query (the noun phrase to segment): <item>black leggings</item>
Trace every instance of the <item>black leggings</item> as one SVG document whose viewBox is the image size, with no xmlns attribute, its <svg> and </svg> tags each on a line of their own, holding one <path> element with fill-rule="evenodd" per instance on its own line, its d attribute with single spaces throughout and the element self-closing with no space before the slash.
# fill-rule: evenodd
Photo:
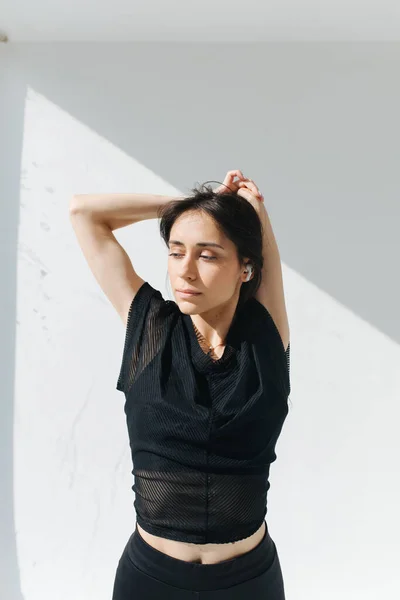
<svg viewBox="0 0 400 600">
<path fill-rule="evenodd" d="M 266 523 L 265 535 L 256 547 L 246 553 L 222 562 L 210 564 L 195 563 L 174 558 L 154 548 L 143 539 L 137 528 L 130 537 L 119 561 L 115 577 L 112 600 L 226 600 L 285 600 L 284 586 L 279 558 L 275 544 L 269 534 Z"/>
</svg>

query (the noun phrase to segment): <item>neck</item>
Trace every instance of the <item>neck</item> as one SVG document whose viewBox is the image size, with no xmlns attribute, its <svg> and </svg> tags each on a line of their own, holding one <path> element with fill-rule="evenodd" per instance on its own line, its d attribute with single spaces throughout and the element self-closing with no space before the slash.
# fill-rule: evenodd
<svg viewBox="0 0 400 600">
<path fill-rule="evenodd" d="M 224 344 L 232 323 L 235 317 L 238 302 L 240 287 L 233 296 L 228 301 L 213 308 L 207 311 L 193 315 L 192 321 L 196 329 L 209 348 L 215 348 Z"/>
<path fill-rule="evenodd" d="M 198 336 L 199 341 L 202 341 L 207 345 L 208 349 L 212 351 L 213 350 L 218 347 L 224 345 L 225 342 L 224 341 L 217 344 L 213 346 L 208 341 L 201 333 L 198 329 L 195 324 L 193 324 L 196 332 L 197 338 Z"/>
</svg>

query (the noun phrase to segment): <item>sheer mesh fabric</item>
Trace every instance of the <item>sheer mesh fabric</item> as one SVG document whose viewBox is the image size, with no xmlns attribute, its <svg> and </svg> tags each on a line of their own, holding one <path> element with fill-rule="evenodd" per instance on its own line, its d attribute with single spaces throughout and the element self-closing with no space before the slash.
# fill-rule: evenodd
<svg viewBox="0 0 400 600">
<path fill-rule="evenodd" d="M 198 543 L 227 543 L 248 537 L 260 527 L 266 515 L 270 465 L 276 458 L 275 447 L 288 411 L 287 400 L 290 393 L 290 345 L 285 352 L 279 333 L 268 311 L 254 298 L 248 301 L 238 310 L 227 336 L 223 357 L 215 361 L 200 347 L 190 316 L 181 312 L 175 302 L 163 299 L 162 294 L 146 281 L 135 295 L 129 311 L 121 366 L 116 388 L 125 394 L 125 411 L 132 455 L 136 520 L 146 531 L 165 538 Z"/>
</svg>

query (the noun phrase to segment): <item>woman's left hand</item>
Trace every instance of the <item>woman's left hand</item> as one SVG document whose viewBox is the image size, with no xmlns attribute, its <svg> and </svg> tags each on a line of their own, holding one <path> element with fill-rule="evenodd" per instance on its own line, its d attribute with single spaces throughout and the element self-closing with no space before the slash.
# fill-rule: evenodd
<svg viewBox="0 0 400 600">
<path fill-rule="evenodd" d="M 265 210 L 264 201 L 264 197 L 252 179 L 246 178 L 240 170 L 230 170 L 227 174 L 222 185 L 215 190 L 216 193 L 222 193 L 228 189 L 232 192 L 236 192 L 236 193 L 250 202 L 261 218 L 261 216 Z M 237 177 L 238 181 L 234 181 Z"/>
<path fill-rule="evenodd" d="M 237 194 L 249 201 L 250 203 L 259 215 L 261 217 L 265 211 L 264 198 L 262 194 L 252 179 L 243 178 L 243 180 L 238 183 L 239 188 Z"/>
<path fill-rule="evenodd" d="M 252 179 L 245 178 L 241 170 L 232 170 L 227 172 L 223 184 L 216 188 L 215 193 L 222 193 L 229 189 L 232 193 L 232 191 L 238 193 L 240 188 L 246 188 L 251 191 L 255 198 L 262 202 L 265 200 L 263 196 Z M 239 194 L 248 199 L 248 194 Z M 234 180 L 238 177 L 238 181 Z"/>
</svg>

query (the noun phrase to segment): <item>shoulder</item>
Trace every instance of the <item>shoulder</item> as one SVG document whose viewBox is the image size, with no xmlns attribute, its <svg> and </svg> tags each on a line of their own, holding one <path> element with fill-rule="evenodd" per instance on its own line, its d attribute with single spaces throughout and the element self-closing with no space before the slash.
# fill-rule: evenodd
<svg viewBox="0 0 400 600">
<path fill-rule="evenodd" d="M 127 316 L 125 330 L 125 337 L 120 370 L 117 383 L 117 389 L 127 392 L 137 374 L 142 371 L 145 367 L 159 351 L 173 321 L 170 317 L 178 308 L 175 302 L 164 299 L 160 291 L 152 286 L 149 282 L 145 281 L 135 294 L 130 304 Z"/>
<path fill-rule="evenodd" d="M 177 306 L 175 302 L 165 299 L 160 291 L 152 286 L 148 281 L 144 281 L 143 285 L 137 290 L 131 301 L 127 315 L 126 324 L 127 329 L 133 329 L 135 325 L 140 322 L 144 323 L 150 319 L 161 319 L 176 311 Z"/>
</svg>

